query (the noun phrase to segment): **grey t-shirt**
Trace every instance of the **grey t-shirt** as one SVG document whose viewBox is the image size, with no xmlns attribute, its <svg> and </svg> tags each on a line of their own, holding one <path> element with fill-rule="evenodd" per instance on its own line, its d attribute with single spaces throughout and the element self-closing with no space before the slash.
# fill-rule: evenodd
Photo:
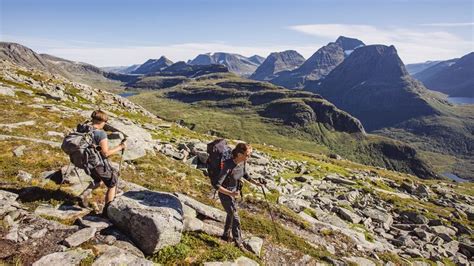
<svg viewBox="0 0 474 266">
<path fill-rule="evenodd" d="M 96 145 L 99 145 L 100 141 L 102 141 L 102 140 L 107 138 L 107 134 L 103 130 L 95 129 L 97 130 L 93 130 L 92 135 L 93 133 L 93 138 Z"/>
<path fill-rule="evenodd" d="M 236 165 L 233 159 L 229 159 L 223 162 L 223 166 L 219 175 L 217 184 L 215 188 L 218 189 L 220 185 L 233 192 L 237 191 L 238 187 L 238 183 L 242 177 L 248 180 L 252 179 L 251 178 L 246 171 L 245 163 L 243 163 Z"/>
</svg>

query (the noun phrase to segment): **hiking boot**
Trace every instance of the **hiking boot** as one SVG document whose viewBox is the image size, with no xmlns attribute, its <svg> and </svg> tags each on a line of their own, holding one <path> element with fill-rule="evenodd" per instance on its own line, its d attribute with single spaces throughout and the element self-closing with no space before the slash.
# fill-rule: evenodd
<svg viewBox="0 0 474 266">
<path fill-rule="evenodd" d="M 233 239 L 232 238 L 230 234 L 230 232 L 226 233 L 228 232 L 224 233 L 221 237 L 222 240 L 228 242 L 232 242 Z"/>
<path fill-rule="evenodd" d="M 248 251 L 244 246 L 242 243 L 243 242 L 237 242 L 236 240 L 235 245 L 235 246 L 243 252 L 247 252 Z"/>
<path fill-rule="evenodd" d="M 103 218 L 108 219 L 108 215 L 107 210 L 110 204 L 111 203 L 106 203 L 103 208 L 102 210 L 102 214 L 101 214 Z"/>
</svg>

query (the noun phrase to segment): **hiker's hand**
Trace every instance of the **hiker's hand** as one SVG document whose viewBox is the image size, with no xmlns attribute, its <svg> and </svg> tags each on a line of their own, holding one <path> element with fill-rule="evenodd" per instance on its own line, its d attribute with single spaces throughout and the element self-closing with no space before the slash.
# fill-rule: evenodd
<svg viewBox="0 0 474 266">
<path fill-rule="evenodd" d="M 240 193 L 238 192 L 240 191 L 233 191 L 235 192 L 231 192 L 230 195 L 230 196 L 234 198 L 238 197 Z"/>
<path fill-rule="evenodd" d="M 126 146 L 125 142 L 120 143 L 119 145 L 123 151 L 126 147 Z"/>
</svg>

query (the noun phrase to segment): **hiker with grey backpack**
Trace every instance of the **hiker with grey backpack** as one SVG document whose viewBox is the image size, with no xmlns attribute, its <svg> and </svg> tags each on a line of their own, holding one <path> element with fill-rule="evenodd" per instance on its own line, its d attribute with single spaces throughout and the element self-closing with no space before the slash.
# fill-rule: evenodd
<svg viewBox="0 0 474 266">
<path fill-rule="evenodd" d="M 108 187 L 105 197 L 105 205 L 103 209 L 102 215 L 107 217 L 107 209 L 109 205 L 115 197 L 116 193 L 119 172 L 111 166 L 108 157 L 125 149 L 126 145 L 124 141 L 114 148 L 109 148 L 107 135 L 103 129 L 108 119 L 108 115 L 104 112 L 100 110 L 96 110 L 91 114 L 92 123 L 79 124 L 76 130 L 64 138 L 63 142 L 61 147 L 63 151 L 69 155 L 72 164 L 76 167 L 84 170 L 86 174 L 90 175 L 93 181 L 79 197 L 84 208 L 88 206 L 88 198 L 94 189 L 98 188 L 102 182 Z"/>
<path fill-rule="evenodd" d="M 260 183 L 250 177 L 246 170 L 246 161 L 251 156 L 252 148 L 249 144 L 241 143 L 237 144 L 235 148 L 230 151 L 230 158 L 226 157 L 230 149 L 225 141 L 221 139 L 211 143 L 208 147 L 210 158 L 208 162 L 209 174 L 212 184 L 217 191 L 222 205 L 227 214 L 222 239 L 229 242 L 232 241 L 231 232 L 235 244 L 239 249 L 244 250 L 242 239 L 240 219 L 237 212 L 236 197 L 241 194 L 242 184 L 242 178 L 260 187 L 265 182 L 259 179 Z M 219 165 L 220 171 L 213 169 L 213 165 Z M 218 161 L 220 156 L 221 161 Z M 223 151 L 225 154 L 221 155 Z"/>
</svg>

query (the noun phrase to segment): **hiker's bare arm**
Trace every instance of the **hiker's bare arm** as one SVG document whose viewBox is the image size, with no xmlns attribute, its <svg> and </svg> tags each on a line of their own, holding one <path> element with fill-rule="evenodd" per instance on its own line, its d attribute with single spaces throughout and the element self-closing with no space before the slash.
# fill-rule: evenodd
<svg viewBox="0 0 474 266">
<path fill-rule="evenodd" d="M 119 151 L 120 151 L 126 147 L 125 143 L 121 143 L 121 144 L 112 149 L 109 149 L 108 140 L 109 139 L 104 139 L 100 141 L 99 145 L 101 149 L 101 153 L 106 157 L 108 157 L 114 154 Z"/>
</svg>

